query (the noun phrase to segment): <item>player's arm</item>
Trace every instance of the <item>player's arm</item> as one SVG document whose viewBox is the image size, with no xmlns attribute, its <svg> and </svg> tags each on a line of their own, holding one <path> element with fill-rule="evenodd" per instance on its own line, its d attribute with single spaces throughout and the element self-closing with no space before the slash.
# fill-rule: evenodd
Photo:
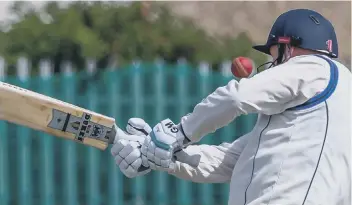
<svg viewBox="0 0 352 205">
<path fill-rule="evenodd" d="M 234 80 L 230 81 L 226 86 L 220 87 L 195 106 L 193 112 L 183 117 L 180 123 L 183 129 L 184 135 L 192 142 L 200 141 L 201 137 L 214 132 L 218 129 L 227 125 L 239 116 L 251 113 L 257 113 L 269 115 L 280 113 L 289 108 L 302 104 L 325 89 L 329 80 L 329 68 L 327 63 L 323 60 L 319 58 L 300 56 L 292 59 L 288 62 L 272 68 L 258 74 L 251 78 L 238 81 Z"/>
<path fill-rule="evenodd" d="M 172 159 L 173 154 L 179 149 L 183 149 L 193 143 L 200 141 L 202 137 L 214 132 L 218 129 L 227 125 L 240 115 L 252 113 L 257 113 L 269 115 L 278 114 L 289 108 L 302 104 L 325 89 L 329 80 L 329 68 L 325 60 L 320 60 L 320 58 L 302 56 L 295 58 L 284 64 L 272 68 L 254 76 L 253 78 L 247 79 L 242 79 L 239 83 L 235 80 L 230 81 L 226 86 L 218 88 L 201 102 L 195 106 L 193 112 L 183 117 L 178 125 L 174 125 L 170 119 L 165 119 L 156 125 L 150 135 L 146 137 L 141 150 L 144 157 L 148 159 L 148 163 L 152 169 L 165 170 L 172 170 L 174 165 Z M 147 160 L 142 160 L 146 164 Z"/>
<path fill-rule="evenodd" d="M 191 145 L 184 149 L 185 152 L 190 155 L 195 155 L 199 154 L 201 156 L 199 164 L 197 167 L 193 167 L 187 164 L 176 161 L 174 169 L 168 171 L 168 173 L 182 179 L 188 180 L 193 182 L 202 183 L 225 183 L 230 181 L 233 170 L 238 159 L 242 151 L 246 145 L 250 133 L 241 137 L 231 143 L 223 143 L 217 146 L 213 145 Z M 178 158 L 183 156 L 177 156 Z"/>
</svg>

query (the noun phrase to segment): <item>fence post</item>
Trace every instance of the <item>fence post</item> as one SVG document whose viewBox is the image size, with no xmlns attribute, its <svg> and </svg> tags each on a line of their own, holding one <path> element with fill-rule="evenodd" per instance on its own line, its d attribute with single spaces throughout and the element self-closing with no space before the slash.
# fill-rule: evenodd
<svg viewBox="0 0 352 205">
<path fill-rule="evenodd" d="M 19 204 L 24 205 L 32 205 L 32 187 L 31 176 L 32 170 L 31 163 L 32 165 L 31 158 L 31 143 L 30 134 L 31 132 L 29 128 L 22 126 L 17 126 L 17 134 L 16 138 L 17 142 L 18 158 L 17 160 L 18 164 L 17 168 L 18 174 L 18 198 Z M 30 67 L 28 59 L 24 57 L 20 57 L 17 62 L 17 74 L 19 79 L 18 86 L 25 88 L 29 88 L 29 73 Z"/>
<path fill-rule="evenodd" d="M 113 157 L 109 157 L 108 179 L 108 193 L 109 205 L 120 205 L 125 204 L 124 197 L 124 180 L 123 175 L 119 170 L 118 166 L 116 165 Z M 108 77 L 107 75 L 108 84 L 109 108 L 109 114 L 117 120 L 121 115 L 121 106 L 122 106 L 120 94 L 119 92 L 121 84 L 120 76 L 118 76 L 116 70 L 110 70 Z"/>
<path fill-rule="evenodd" d="M 164 91 L 165 85 L 165 76 L 164 71 L 165 67 L 164 62 L 162 59 L 157 59 L 155 62 L 156 69 L 155 80 L 154 79 L 155 101 L 156 110 L 155 117 L 158 121 L 159 120 L 163 119 L 165 116 L 165 110 L 164 112 L 165 106 L 165 95 Z M 170 201 L 169 194 L 168 179 L 169 179 L 166 173 L 162 172 L 155 172 L 154 174 L 155 178 L 154 178 L 156 185 L 156 190 L 152 193 L 154 193 L 153 204 L 158 205 L 167 205 L 168 201 L 169 199 Z"/>
<path fill-rule="evenodd" d="M 40 158 L 41 156 L 41 161 L 40 165 L 43 166 L 40 168 L 41 192 L 41 203 L 44 205 L 50 205 L 55 204 L 55 198 L 54 181 L 53 183 L 54 175 L 54 165 L 53 160 L 54 162 L 53 149 L 54 149 L 53 144 L 53 136 L 47 134 L 40 131 L 40 145 L 41 151 Z M 52 66 L 50 60 L 41 60 L 39 64 L 40 78 L 41 84 L 39 87 L 42 94 L 50 96 L 54 94 L 52 86 Z"/>
<path fill-rule="evenodd" d="M 10 194 L 9 189 L 10 191 L 9 176 L 9 167 L 10 167 L 8 159 L 8 146 L 9 148 L 8 137 L 9 139 L 8 132 L 7 123 L 4 121 L 0 121 L 0 204 L 5 205 L 9 205 L 10 201 Z M 6 77 L 6 64 L 4 58 L 0 57 L 0 81 L 4 81 Z"/>
<path fill-rule="evenodd" d="M 63 173 L 64 177 L 63 190 L 63 195 L 64 199 L 63 200 L 63 204 L 70 205 L 78 205 L 77 182 L 78 184 L 77 175 L 77 151 L 76 149 L 77 147 L 75 142 L 68 140 L 64 140 L 63 143 L 63 153 L 62 151 L 63 157 Z M 75 104 L 76 87 L 76 78 L 73 74 L 73 70 L 71 62 L 66 61 L 62 65 L 61 69 L 63 74 L 63 78 L 61 86 L 64 89 L 59 91 L 63 93 L 63 100 L 70 103 Z"/>
<path fill-rule="evenodd" d="M 222 136 L 221 139 L 224 142 L 229 142 L 233 141 L 233 138 L 235 134 L 234 131 L 235 133 L 234 123 L 230 123 L 229 125 L 221 129 Z M 229 80 L 229 78 L 233 78 L 237 79 L 232 75 L 231 68 L 231 66 L 232 62 L 230 61 L 224 61 L 221 65 L 221 72 L 223 76 L 224 81 L 227 81 L 225 82 L 226 84 Z M 221 188 L 222 189 L 220 193 L 221 195 L 221 202 L 222 204 L 226 204 L 228 198 L 229 186 L 228 184 L 223 184 Z"/>
<path fill-rule="evenodd" d="M 177 96 L 178 100 L 177 105 L 179 109 L 178 112 L 179 112 L 177 116 L 182 116 L 186 114 L 187 114 L 188 100 L 187 92 L 188 86 L 188 82 L 187 73 L 188 69 L 186 60 L 184 59 L 179 59 L 177 67 L 177 71 L 178 75 L 177 76 L 178 80 L 177 85 L 178 91 L 177 89 L 178 94 Z M 177 182 L 177 204 L 188 205 L 192 205 L 193 201 L 192 198 L 192 183 L 189 182 L 184 180 L 178 179 Z"/>
<path fill-rule="evenodd" d="M 143 118 L 143 111 L 144 113 L 143 106 L 144 105 L 143 98 L 143 93 L 142 89 L 143 85 L 142 78 L 142 73 L 141 62 L 139 61 L 135 61 L 133 62 L 132 73 L 132 92 L 133 92 L 132 96 L 134 104 L 133 107 L 133 117 L 139 117 Z M 145 203 L 146 199 L 146 181 L 145 176 L 142 176 L 137 178 L 133 180 L 132 189 L 132 194 L 134 191 L 134 196 L 135 202 L 134 200 L 133 204 L 138 205 L 147 204 Z"/>
<path fill-rule="evenodd" d="M 233 76 L 231 70 L 231 66 L 232 62 L 230 61 L 224 61 L 221 65 L 220 70 L 223 76 L 227 78 Z"/>
<path fill-rule="evenodd" d="M 209 75 L 211 71 L 210 65 L 209 64 L 205 62 L 201 62 L 198 67 L 199 71 L 200 83 L 199 82 L 201 96 L 204 98 L 208 95 L 210 94 L 210 83 L 210 79 Z M 213 189 L 213 185 L 211 184 L 201 184 L 200 187 L 201 192 L 199 200 L 201 205 L 211 205 L 215 204 Z M 212 136 L 210 135 L 205 137 L 202 141 L 202 143 L 209 144 L 213 144 L 214 140 Z"/>
<path fill-rule="evenodd" d="M 87 205 L 97 205 L 101 203 L 100 186 L 99 163 L 100 151 L 95 148 L 91 147 L 86 147 L 88 152 L 88 160 L 89 160 L 87 173 L 88 173 L 86 182 L 88 182 L 87 187 Z M 87 108 L 90 110 L 97 111 L 97 85 L 95 84 L 93 85 L 94 82 L 88 82 L 87 91 L 86 101 L 88 104 Z M 86 60 L 86 66 L 88 75 L 91 76 L 95 74 L 96 70 L 96 61 L 92 59 Z"/>
</svg>

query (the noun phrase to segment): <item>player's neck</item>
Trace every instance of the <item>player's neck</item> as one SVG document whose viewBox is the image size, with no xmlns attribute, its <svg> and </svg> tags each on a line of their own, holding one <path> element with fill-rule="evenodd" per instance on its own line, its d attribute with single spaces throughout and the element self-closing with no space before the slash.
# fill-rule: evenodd
<svg viewBox="0 0 352 205">
<path fill-rule="evenodd" d="M 305 55 L 311 55 L 318 54 L 322 55 L 320 54 L 323 54 L 317 51 L 309 50 L 295 47 L 293 52 L 292 53 L 291 57 L 293 57 Z"/>
</svg>

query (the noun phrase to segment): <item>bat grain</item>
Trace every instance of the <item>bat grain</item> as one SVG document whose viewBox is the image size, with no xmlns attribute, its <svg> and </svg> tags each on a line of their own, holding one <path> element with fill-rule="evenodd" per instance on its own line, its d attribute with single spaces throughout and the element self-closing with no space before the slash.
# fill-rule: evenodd
<svg viewBox="0 0 352 205">
<path fill-rule="evenodd" d="M 13 85 L 2 82 L 0 84 L 0 119 L 16 124 L 24 126 L 47 133 L 54 136 L 71 140 L 75 140 L 75 134 L 55 129 L 48 127 L 49 122 L 53 119 L 53 110 L 55 109 L 72 115 L 78 117 L 82 117 L 84 113 L 92 115 L 90 121 L 109 128 L 113 127 L 115 123 L 115 119 L 83 108 L 48 96 Z M 96 139 L 85 137 L 82 142 L 83 144 L 103 150 L 107 149 L 108 143 L 99 139 Z"/>
</svg>

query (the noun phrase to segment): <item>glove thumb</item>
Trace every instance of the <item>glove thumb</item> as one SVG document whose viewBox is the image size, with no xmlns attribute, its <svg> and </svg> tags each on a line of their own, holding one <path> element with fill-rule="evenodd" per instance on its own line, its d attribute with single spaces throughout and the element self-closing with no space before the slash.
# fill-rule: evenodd
<svg viewBox="0 0 352 205">
<path fill-rule="evenodd" d="M 151 128 L 143 119 L 139 118 L 130 118 L 128 121 L 126 128 L 126 130 L 129 134 L 136 135 L 142 135 L 147 136 L 152 130 Z"/>
<path fill-rule="evenodd" d="M 143 136 L 133 135 L 129 134 L 122 130 L 116 125 L 115 124 L 116 136 L 115 134 L 114 144 L 116 144 L 119 140 L 124 139 L 126 140 L 139 142 L 141 145 L 144 141 L 144 137 Z"/>
</svg>

